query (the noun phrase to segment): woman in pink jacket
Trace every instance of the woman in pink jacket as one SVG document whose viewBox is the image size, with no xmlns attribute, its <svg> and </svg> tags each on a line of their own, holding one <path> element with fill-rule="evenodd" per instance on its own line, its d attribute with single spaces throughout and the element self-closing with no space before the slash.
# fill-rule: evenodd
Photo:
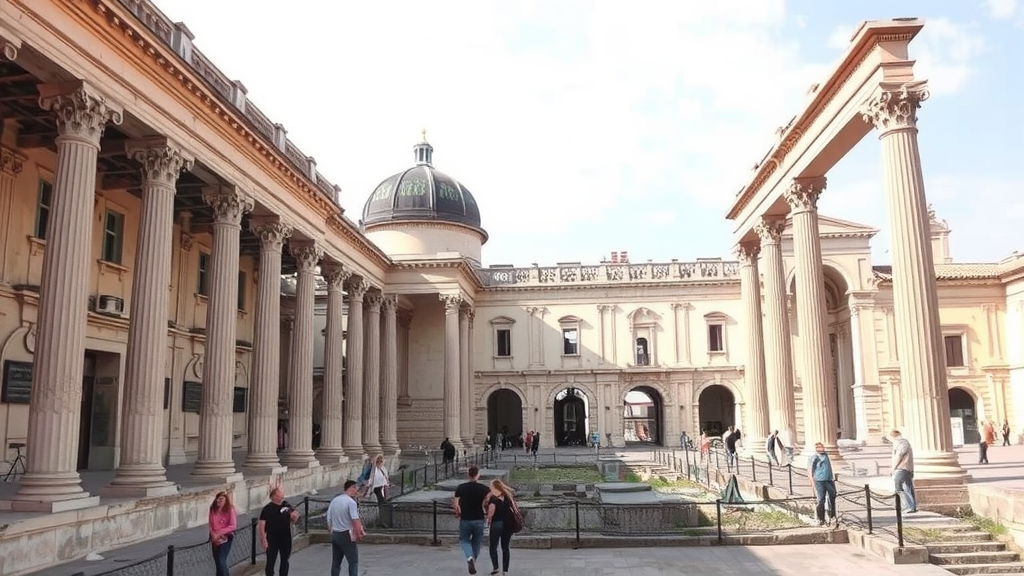
<svg viewBox="0 0 1024 576">
<path fill-rule="evenodd" d="M 212 547 L 213 556 L 216 568 L 216 576 L 230 576 L 228 558 L 231 548 L 237 523 L 236 513 L 232 502 L 226 492 L 219 492 L 210 507 L 209 520 L 210 539 Z"/>
</svg>

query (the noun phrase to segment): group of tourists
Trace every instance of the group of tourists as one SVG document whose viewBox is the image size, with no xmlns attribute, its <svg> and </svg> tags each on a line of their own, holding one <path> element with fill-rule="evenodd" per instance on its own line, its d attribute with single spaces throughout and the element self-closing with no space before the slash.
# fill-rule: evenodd
<svg viewBox="0 0 1024 576">
<path fill-rule="evenodd" d="M 996 443 L 996 432 L 994 422 L 990 420 L 983 423 L 981 429 L 981 437 L 979 441 L 979 464 L 988 464 L 988 448 Z M 1003 440 L 1002 446 L 1007 446 L 1011 445 L 1010 439 L 1011 429 L 1006 419 L 1004 421 L 1000 430 Z"/>
</svg>

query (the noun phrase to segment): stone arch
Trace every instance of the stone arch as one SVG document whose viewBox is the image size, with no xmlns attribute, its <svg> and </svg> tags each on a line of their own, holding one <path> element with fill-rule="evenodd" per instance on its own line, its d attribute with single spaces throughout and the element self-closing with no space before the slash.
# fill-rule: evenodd
<svg viewBox="0 0 1024 576">
<path fill-rule="evenodd" d="M 660 319 L 660 315 L 646 307 L 641 306 L 630 312 L 627 316 L 631 326 L 652 325 L 657 325 Z"/>
<path fill-rule="evenodd" d="M 643 382 L 637 382 L 633 386 L 623 392 L 620 399 L 619 409 L 622 417 L 622 434 L 625 442 L 652 445 L 665 445 L 666 439 L 667 398 L 662 389 Z M 635 403 L 628 403 L 627 399 L 631 393 L 638 393 L 644 395 L 650 400 L 651 404 L 645 407 L 640 407 Z"/>
<path fill-rule="evenodd" d="M 21 361 L 31 361 L 34 351 L 34 346 L 29 346 L 30 341 L 34 341 L 35 324 L 18 326 L 13 330 L 0 347 L 0 359 L 6 360 L 11 359 Z"/>
<path fill-rule="evenodd" d="M 480 396 L 478 407 L 481 405 L 485 407 L 490 396 L 494 393 L 500 390 L 509 390 L 515 393 L 519 398 L 523 405 L 524 409 L 528 406 L 527 398 L 526 395 L 520 387 L 514 384 L 507 382 L 496 382 L 483 390 Z"/>
<path fill-rule="evenodd" d="M 846 302 L 848 293 L 855 288 L 848 271 L 841 264 L 830 259 L 823 259 L 822 263 L 826 297 L 826 307 L 829 312 L 841 307 L 842 303 Z M 795 266 L 788 273 L 786 285 L 789 294 L 797 294 L 795 274 L 796 270 Z"/>
<path fill-rule="evenodd" d="M 637 380 L 639 381 L 624 383 L 620 384 L 619 396 L 618 400 L 620 404 L 625 401 L 625 396 L 631 391 L 643 387 L 651 388 L 660 395 L 663 401 L 667 404 L 672 403 L 671 395 L 667 388 L 662 383 L 655 381 L 649 381 Z"/>
<path fill-rule="evenodd" d="M 728 389 L 732 394 L 737 405 L 742 405 L 745 401 L 739 387 L 731 381 L 723 378 L 717 378 L 706 381 L 694 388 L 690 404 L 695 405 L 699 404 L 700 395 L 709 387 L 715 385 L 721 385 Z"/>
<path fill-rule="evenodd" d="M 994 419 L 985 413 L 983 400 L 980 395 L 970 387 L 965 385 L 956 385 L 948 387 L 947 398 L 951 418 L 961 418 L 963 427 L 964 444 L 975 444 L 981 441 L 981 425 L 983 421 Z"/>
<path fill-rule="evenodd" d="M 559 405 L 557 397 L 560 393 L 570 388 L 580 391 L 585 399 L 585 422 L 576 430 L 575 439 L 585 445 L 591 427 L 595 426 L 598 421 L 597 409 L 598 405 L 598 398 L 594 390 L 584 384 L 569 381 L 554 385 L 549 392 L 543 411 L 543 428 L 548 434 L 551 446 L 559 446 L 564 444 L 562 436 L 557 429 L 556 412 Z"/>
</svg>

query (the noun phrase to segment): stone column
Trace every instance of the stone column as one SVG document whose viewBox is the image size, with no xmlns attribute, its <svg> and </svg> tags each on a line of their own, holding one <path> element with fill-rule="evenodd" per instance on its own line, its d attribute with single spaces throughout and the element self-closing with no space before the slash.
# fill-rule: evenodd
<svg viewBox="0 0 1024 576">
<path fill-rule="evenodd" d="M 97 156 L 103 131 L 108 122 L 119 124 L 122 118 L 122 110 L 81 82 L 40 85 L 40 107 L 55 114 L 59 135 L 56 139 L 57 155 L 47 246 L 44 253 L 27 436 L 27 472 L 21 478 L 12 506 L 14 510 L 62 511 L 94 506 L 99 500 L 82 490 L 80 477 L 76 469 L 82 399 L 82 387 L 88 295 L 88 279 L 92 265 L 92 230 Z"/>
<path fill-rule="evenodd" d="M 875 339 L 874 326 L 869 324 L 871 332 L 866 336 L 862 331 L 861 314 L 868 312 L 867 305 L 855 302 L 849 303 L 850 313 L 851 353 L 853 364 L 853 397 L 856 428 L 856 439 L 870 442 L 870 435 L 867 400 L 865 388 L 866 381 L 862 341 L 866 338 Z M 873 377 L 872 381 L 878 379 Z"/>
<path fill-rule="evenodd" d="M 374 456 L 382 452 L 380 441 L 380 405 L 381 361 L 380 346 L 381 309 L 383 302 L 383 295 L 375 293 L 366 297 L 366 323 L 364 327 L 365 341 L 364 370 L 363 411 L 362 431 L 364 448 L 368 454 Z"/>
<path fill-rule="evenodd" d="M 470 374 L 471 367 L 469 353 L 470 340 L 469 333 L 470 316 L 474 313 L 471 308 L 465 307 L 460 309 L 459 320 L 459 386 L 460 408 L 460 435 L 464 449 L 469 449 L 473 443 L 473 435 L 471 414 L 473 406 L 471 389 Z"/>
<path fill-rule="evenodd" d="M 459 331 L 459 312 L 463 301 L 460 294 L 440 294 L 440 298 L 445 307 L 445 347 L 443 401 L 443 437 L 448 438 L 458 451 L 462 450 L 460 418 L 460 403 L 459 394 L 460 390 Z"/>
<path fill-rule="evenodd" d="M 130 497 L 148 497 L 169 495 L 177 492 L 177 486 L 167 481 L 166 472 L 162 464 L 162 448 L 164 420 L 163 399 L 167 342 L 167 326 L 172 260 L 175 184 L 182 169 L 191 169 L 194 160 L 178 146 L 162 138 L 129 142 L 126 150 L 129 156 L 142 164 L 142 211 L 137 235 L 131 299 L 125 382 L 122 400 L 119 466 L 110 486 L 102 491 L 105 496 Z"/>
<path fill-rule="evenodd" d="M 886 183 L 893 258 L 893 298 L 897 329 L 896 334 L 905 421 L 903 433 L 913 444 L 915 452 L 915 479 L 940 479 L 947 483 L 963 483 L 966 475 L 953 452 L 948 401 L 948 387 L 930 236 L 930 229 L 920 155 L 917 138 L 917 110 L 928 95 L 926 82 L 921 81 L 908 84 L 882 83 L 880 93 L 865 105 L 865 118 L 879 129 Z"/>
<path fill-rule="evenodd" d="M 295 324 L 291 349 L 291 361 L 288 372 L 289 440 L 283 459 L 288 468 L 312 468 L 320 465 L 312 448 L 313 376 L 314 351 L 313 343 L 316 279 L 317 268 L 324 251 L 311 242 L 299 242 L 290 245 L 290 251 L 297 265 L 294 319 Z"/>
<path fill-rule="evenodd" d="M 248 449 L 244 469 L 251 474 L 265 476 L 282 473 L 285 469 L 281 465 L 277 452 L 277 434 L 279 411 L 279 393 L 281 346 L 281 266 L 283 245 L 293 232 L 292 227 L 275 219 L 250 220 L 251 231 L 260 239 L 259 271 L 254 322 L 254 334 L 248 420 Z"/>
<path fill-rule="evenodd" d="M 411 405 L 411 399 L 409 395 L 409 367 L 408 363 L 409 355 L 409 343 L 411 324 L 413 316 L 411 312 L 407 310 L 400 310 L 397 315 L 399 329 L 398 348 L 399 391 L 398 396 L 398 404 L 407 406 Z"/>
<path fill-rule="evenodd" d="M 742 244 L 736 247 L 735 253 L 740 262 L 741 288 L 747 326 L 747 351 L 744 377 L 746 384 L 745 412 L 747 417 L 743 432 L 743 445 L 745 453 L 763 455 L 763 447 L 769 432 L 769 408 L 764 356 L 763 352 L 764 344 L 761 307 L 760 278 L 758 267 L 759 244 L 754 242 Z"/>
<path fill-rule="evenodd" d="M 785 198 L 790 206 L 792 215 L 796 286 L 797 319 L 803 363 L 801 372 L 804 410 L 804 455 L 814 454 L 814 443 L 822 442 L 834 462 L 841 458 L 836 443 L 837 419 L 837 402 L 830 369 L 830 349 L 826 321 L 825 291 L 817 210 L 817 200 L 827 184 L 824 177 L 795 179 L 785 193 Z"/>
<path fill-rule="evenodd" d="M 338 265 L 324 265 L 322 269 L 322 275 L 327 285 L 327 315 L 324 360 L 324 378 L 322 436 L 321 446 L 316 455 L 322 464 L 337 464 L 347 462 L 343 446 L 344 380 L 344 368 L 343 364 L 344 350 L 344 313 L 343 292 L 344 284 L 351 276 L 351 272 Z"/>
<path fill-rule="evenodd" d="M 797 442 L 795 401 L 793 393 L 794 383 L 791 336 L 786 298 L 785 273 L 781 247 L 781 239 L 785 224 L 784 218 L 761 218 L 755 228 L 761 242 L 761 254 L 763 273 L 765 310 L 763 321 L 763 343 L 768 400 L 769 430 L 779 430 L 782 442 L 788 447 L 795 447 Z"/>
<path fill-rule="evenodd" d="M 233 429 L 233 399 L 236 370 L 237 305 L 240 244 L 240 225 L 243 214 L 252 210 L 254 202 L 235 188 L 204 190 L 203 198 L 214 212 L 213 241 L 206 325 L 205 356 L 203 362 L 203 396 L 200 416 L 198 457 L 191 476 L 198 482 L 228 483 L 240 480 L 243 475 L 236 473 L 232 453 Z"/>
<path fill-rule="evenodd" d="M 363 449 L 362 428 L 363 394 L 363 349 L 364 330 L 363 325 L 363 301 L 370 284 L 364 279 L 357 277 L 351 280 L 347 286 L 349 300 L 346 347 L 346 355 L 347 371 L 345 379 L 344 422 L 344 432 L 343 443 L 346 456 L 351 460 L 360 459 L 364 453 Z"/>
<path fill-rule="evenodd" d="M 836 329 L 836 346 L 835 361 L 837 365 L 833 371 L 835 375 L 838 411 L 839 416 L 838 427 L 843 433 L 843 438 L 852 439 L 856 433 L 852 393 L 853 380 L 852 369 L 853 364 L 849 328 L 847 324 L 839 324 Z"/>
<path fill-rule="evenodd" d="M 15 181 L 23 168 L 26 157 L 8 148 L 0 147 L 0 222 L 10 222 L 13 204 L 14 186 Z M 0 248 L 0 284 L 9 285 L 7 267 L 11 226 L 7 226 L 2 233 Z M 0 117 L 0 132 L 2 132 L 3 117 Z"/>
<path fill-rule="evenodd" d="M 381 442 L 384 453 L 388 455 L 396 455 L 400 452 L 397 437 L 398 366 L 397 298 L 395 295 L 388 295 L 383 299 L 382 344 L 381 364 L 382 368 L 380 417 L 381 421 Z"/>
</svg>

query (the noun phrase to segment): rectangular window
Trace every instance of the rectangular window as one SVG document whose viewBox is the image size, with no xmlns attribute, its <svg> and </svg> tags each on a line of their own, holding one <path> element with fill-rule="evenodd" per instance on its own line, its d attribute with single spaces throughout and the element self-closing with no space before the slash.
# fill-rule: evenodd
<svg viewBox="0 0 1024 576">
<path fill-rule="evenodd" d="M 102 259 L 107 262 L 121 265 L 122 258 L 124 215 L 112 210 L 107 210 L 105 215 L 104 224 L 104 231 L 102 253 Z"/>
<path fill-rule="evenodd" d="M 946 335 L 944 338 L 946 367 L 965 367 L 965 362 L 963 343 L 963 335 Z"/>
<path fill-rule="evenodd" d="M 511 329 L 496 329 L 497 347 L 497 351 L 496 356 L 501 357 L 512 357 L 511 344 Z"/>
<path fill-rule="evenodd" d="M 199 254 L 198 273 L 198 278 L 197 293 L 204 296 L 208 296 L 209 271 L 211 260 L 210 255 L 201 251 Z"/>
<path fill-rule="evenodd" d="M 246 273 L 240 270 L 238 277 L 237 309 L 240 311 L 245 311 L 246 293 Z"/>
<path fill-rule="evenodd" d="M 570 356 L 574 356 L 579 354 L 578 347 L 578 328 L 566 328 L 562 330 L 563 336 L 563 355 Z"/>
<path fill-rule="evenodd" d="M 711 352 L 725 352 L 724 331 L 724 327 L 720 324 L 708 324 L 708 350 Z"/>
<path fill-rule="evenodd" d="M 47 236 L 48 224 L 53 188 L 52 183 L 43 180 L 39 180 L 37 215 L 34 233 L 35 238 L 46 239 Z"/>
</svg>

